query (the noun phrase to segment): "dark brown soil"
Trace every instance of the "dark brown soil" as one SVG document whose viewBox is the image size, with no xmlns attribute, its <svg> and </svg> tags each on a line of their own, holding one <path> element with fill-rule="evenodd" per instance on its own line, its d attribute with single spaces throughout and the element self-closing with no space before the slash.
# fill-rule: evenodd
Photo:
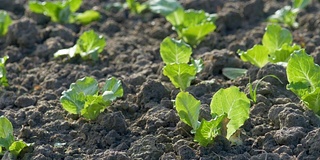
<svg viewBox="0 0 320 160">
<path fill-rule="evenodd" d="M 162 62 L 159 52 L 159 45 L 166 36 L 176 37 L 176 33 L 172 31 L 169 23 L 161 16 L 150 13 L 135 16 L 127 11 L 106 11 L 105 6 L 115 1 L 85 0 L 80 11 L 94 8 L 101 12 L 103 19 L 86 26 L 70 24 L 64 25 L 51 22 L 47 17 L 30 13 L 24 0 L 2 0 L 0 8 L 9 11 L 14 21 L 5 37 L 0 38 L 0 56 L 9 55 L 10 57 L 6 66 L 10 86 L 0 89 L 0 115 L 6 116 L 13 124 L 15 137 L 33 145 L 22 153 L 19 158 L 28 160 L 33 159 L 99 159 L 116 160 L 139 159 L 193 159 L 210 160 L 214 159 L 255 160 L 265 159 L 274 160 L 305 159 L 312 160 L 320 157 L 320 119 L 312 112 L 305 108 L 294 94 L 286 89 L 287 82 L 285 68 L 277 65 L 268 65 L 259 69 L 241 61 L 235 52 L 239 49 L 245 50 L 260 42 L 266 26 L 266 18 L 280 8 L 290 3 L 289 1 L 261 0 L 182 0 L 184 8 L 203 9 L 210 13 L 218 13 L 217 30 L 209 35 L 193 52 L 193 56 L 204 60 L 205 68 L 187 90 L 202 102 L 201 117 L 205 118 L 209 113 L 209 105 L 213 94 L 219 89 L 233 85 L 238 86 L 244 91 L 250 78 L 254 83 L 265 75 L 273 74 L 278 76 L 285 84 L 270 78 L 262 82 L 258 90 L 258 102 L 251 106 L 250 118 L 241 129 L 243 145 L 233 146 L 223 137 L 218 136 L 213 144 L 203 148 L 195 143 L 188 127 L 180 121 L 171 101 L 178 92 L 166 77 L 162 75 Z M 125 94 L 95 120 L 89 122 L 80 117 L 68 114 L 61 106 L 59 99 L 62 92 L 72 83 L 85 76 L 93 76 L 101 82 L 112 75 L 122 80 Z M 297 16 L 300 27 L 293 31 L 294 42 L 305 47 L 307 52 L 316 58 L 316 63 L 320 64 L 320 2 L 316 0 Z M 57 50 L 73 46 L 79 36 L 90 28 L 105 36 L 107 44 L 98 62 L 78 60 L 54 59 L 53 55 Z M 234 67 L 250 69 L 247 75 L 232 81 L 222 75 L 223 67 Z M 215 83 L 200 83 L 209 80 Z"/>
</svg>

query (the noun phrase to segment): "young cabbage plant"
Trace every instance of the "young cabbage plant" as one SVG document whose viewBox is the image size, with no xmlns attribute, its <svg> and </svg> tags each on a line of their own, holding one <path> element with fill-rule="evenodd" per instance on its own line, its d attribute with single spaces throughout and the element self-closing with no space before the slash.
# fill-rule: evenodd
<svg viewBox="0 0 320 160">
<path fill-rule="evenodd" d="M 173 12 L 167 15 L 166 18 L 172 25 L 174 30 L 176 30 L 178 34 L 179 38 L 183 39 L 186 43 L 190 44 L 192 47 L 196 47 L 205 37 L 207 35 L 212 32 L 216 29 L 216 25 L 214 23 L 217 18 L 217 14 L 209 14 L 201 10 L 198 11 L 193 9 L 185 10 L 184 9 L 179 7 Z"/>
<path fill-rule="evenodd" d="M 91 59 L 95 61 L 97 61 L 99 57 L 98 56 L 103 50 L 106 45 L 106 42 L 103 36 L 101 35 L 99 35 L 92 30 L 90 30 L 85 32 L 78 38 L 77 43 L 72 47 L 71 48 L 58 50 L 54 55 L 55 59 L 57 57 L 64 56 L 68 56 L 71 58 L 76 57 L 74 56 L 79 55 L 83 58 L 82 59 L 88 60 L 86 59 Z"/>
<path fill-rule="evenodd" d="M 202 70 L 203 66 L 203 64 L 202 60 L 192 60 L 191 59 L 192 49 L 189 45 L 184 42 L 180 40 L 176 40 L 172 38 L 167 37 L 163 41 L 160 46 L 160 53 L 161 57 L 166 65 L 163 68 L 163 74 L 169 78 L 172 83 L 176 88 L 180 88 L 183 92 L 186 88 L 190 86 L 192 80 L 195 79 L 195 75 Z M 190 59 L 193 63 L 188 63 L 190 62 Z"/>
<path fill-rule="evenodd" d="M 4 58 L 0 58 L 0 86 L 8 86 L 8 81 L 6 75 L 7 72 L 5 66 L 6 60 L 10 57 L 6 56 L 2 57 Z"/>
<path fill-rule="evenodd" d="M 170 14 L 178 9 L 179 9 L 183 8 L 180 3 L 176 0 L 148 0 L 147 3 L 149 7 L 149 8 L 152 12 L 157 13 L 163 16 L 166 16 Z"/>
<path fill-rule="evenodd" d="M 75 23 L 88 24 L 92 22 L 100 19 L 100 13 L 96 11 L 92 10 L 88 10 L 83 13 L 78 13 L 76 12 L 80 7 L 82 3 L 82 0 L 65 0 L 61 1 L 47 1 L 43 2 L 37 1 L 30 1 L 29 4 L 29 10 L 35 13 L 43 14 L 50 17 L 53 22 L 66 23 Z"/>
<path fill-rule="evenodd" d="M 227 138 L 233 143 L 237 144 L 241 143 L 238 131 L 239 129 L 249 117 L 250 100 L 246 96 L 244 93 L 239 91 L 239 88 L 234 86 L 226 89 L 221 89 L 213 95 L 212 100 L 210 105 L 211 111 L 212 119 L 208 121 L 203 119 L 199 123 L 199 118 L 200 106 L 201 104 L 199 100 L 195 99 L 192 95 L 187 92 L 181 92 L 176 96 L 175 103 L 175 107 L 182 122 L 183 122 L 192 127 L 191 133 L 195 135 L 194 140 L 202 146 L 206 146 L 214 141 L 214 139 L 217 135 L 221 135 Z"/>
<path fill-rule="evenodd" d="M 126 0 L 126 4 L 128 8 L 129 8 L 132 13 L 136 14 L 140 14 L 147 9 L 148 9 L 148 5 L 144 3 L 139 3 L 138 1 L 134 0 Z"/>
<path fill-rule="evenodd" d="M 97 118 L 99 114 L 103 112 L 116 98 L 123 96 L 123 90 L 122 86 L 121 81 L 113 77 L 106 80 L 105 85 L 99 90 L 98 84 L 97 80 L 91 77 L 85 77 L 78 80 L 74 83 L 71 84 L 69 89 L 63 92 L 60 98 L 61 103 L 63 108 L 67 111 L 72 114 L 76 114 L 80 115 L 89 120 L 93 120 Z"/>
<path fill-rule="evenodd" d="M 6 117 L 2 116 L 0 118 L 0 155 L 5 153 L 4 152 L 4 151 L 8 151 L 12 156 L 16 158 L 20 153 L 22 149 L 23 149 L 28 146 L 28 144 L 21 140 L 17 141 L 15 141 L 13 133 L 13 127 L 11 123 Z"/>
<path fill-rule="evenodd" d="M 0 37 L 6 35 L 6 34 L 8 31 L 8 29 L 12 21 L 9 15 L 6 11 L 0 10 Z"/>
<path fill-rule="evenodd" d="M 243 61 L 248 61 L 252 64 L 260 68 L 264 66 L 269 62 L 274 63 L 283 62 L 287 62 L 290 57 L 290 55 L 293 51 L 301 49 L 302 48 L 298 45 L 292 44 L 293 39 L 291 34 L 289 30 L 282 28 L 278 25 L 274 24 L 268 26 L 267 25 L 265 34 L 263 35 L 262 44 L 255 45 L 250 49 L 246 51 L 240 51 L 239 49 L 238 53 Z"/>
<path fill-rule="evenodd" d="M 318 115 L 320 115 L 320 67 L 316 64 L 314 62 L 313 58 L 309 55 L 303 50 L 298 50 L 300 51 L 296 51 L 292 54 L 287 66 L 287 78 L 289 83 L 286 88 L 290 90 L 294 93 L 303 101 L 306 106 L 312 110 Z"/>
<path fill-rule="evenodd" d="M 288 27 L 294 28 L 298 28 L 299 24 L 296 21 L 297 16 L 299 12 L 309 4 L 313 1 L 311 0 L 293 0 L 292 5 L 293 6 L 285 6 L 282 8 L 278 10 L 272 15 L 268 18 L 268 22 L 282 24 Z"/>
</svg>

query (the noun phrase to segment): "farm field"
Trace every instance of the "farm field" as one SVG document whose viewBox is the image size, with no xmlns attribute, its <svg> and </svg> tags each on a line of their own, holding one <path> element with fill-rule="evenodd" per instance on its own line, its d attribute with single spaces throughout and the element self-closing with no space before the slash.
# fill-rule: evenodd
<svg viewBox="0 0 320 160">
<path fill-rule="evenodd" d="M 54 22 L 48 17 L 41 14 L 31 12 L 27 0 L 1 0 L 0 9 L 8 12 L 12 22 L 6 34 L 0 37 L 0 58 L 8 56 L 5 66 L 8 86 L 0 86 L 0 116 L 4 116 L 12 123 L 14 140 L 22 140 L 30 145 L 22 150 L 17 157 L 13 157 L 3 148 L 4 152 L 0 155 L 1 159 L 33 159 L 50 160 L 96 159 L 117 160 L 142 159 L 158 160 L 181 159 L 186 160 L 193 159 L 210 160 L 214 159 L 255 160 L 265 159 L 272 160 L 287 160 L 292 159 L 307 160 L 320 159 L 320 114 L 320 98 L 316 99 L 317 105 L 312 110 L 299 98 L 299 91 L 293 92 L 290 88 L 295 76 L 287 76 L 287 68 L 292 67 L 269 62 L 260 67 L 242 60 L 238 53 L 249 49 L 264 42 L 264 35 L 269 24 L 268 17 L 284 6 L 293 5 L 291 0 L 180 0 L 181 6 L 185 9 L 203 10 L 208 13 L 216 13 L 215 30 L 204 37 L 199 44 L 187 46 L 192 49 L 192 58 L 203 60 L 203 67 L 191 81 L 190 86 L 177 88 L 163 72 L 166 65 L 161 54 L 163 41 L 168 37 L 179 39 L 178 34 L 164 16 L 147 10 L 141 13 L 135 13 L 127 8 L 120 8 L 114 4 L 126 3 L 120 0 L 83 0 L 78 12 L 84 12 L 92 9 L 100 13 L 100 19 L 87 24 Z M 194 131 L 199 128 L 200 121 L 204 120 L 208 121 L 213 118 L 211 102 L 213 95 L 222 89 L 235 86 L 251 100 L 249 84 L 257 87 L 256 102 L 250 100 L 249 116 L 237 131 L 237 142 L 221 134 L 215 136 L 206 146 L 194 141 L 195 136 Z M 65 110 L 60 101 L 60 97 L 69 89 L 71 84 L 86 76 L 95 78 L 99 87 L 103 87 L 107 79 L 113 77 L 121 81 L 124 95 L 111 99 L 110 105 L 95 118 L 88 120 L 83 115 L 71 114 Z M 298 45 L 313 58 L 315 64 L 320 64 L 320 1 L 313 0 L 297 14 L 297 27 L 281 25 L 292 34 L 292 45 Z M 104 39 L 106 44 L 102 49 L 96 60 L 76 56 L 71 58 L 67 56 L 53 57 L 58 50 L 70 48 L 76 45 L 80 36 L 91 29 Z M 182 91 L 186 91 L 199 101 L 199 114 L 195 125 L 186 124 L 177 111 L 175 99 Z M 223 74 L 223 69 L 229 67 L 247 69 L 247 73 L 232 80 Z M 314 73 L 306 72 L 313 81 L 308 87 L 320 92 L 320 69 L 315 65 Z M 307 97 L 304 102 L 309 102 Z"/>
</svg>

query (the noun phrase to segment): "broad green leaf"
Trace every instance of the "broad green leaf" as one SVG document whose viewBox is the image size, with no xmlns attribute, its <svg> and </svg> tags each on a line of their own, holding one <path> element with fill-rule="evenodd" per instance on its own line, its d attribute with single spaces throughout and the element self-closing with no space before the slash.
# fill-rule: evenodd
<svg viewBox="0 0 320 160">
<path fill-rule="evenodd" d="M 18 156 L 22 149 L 28 146 L 27 145 L 25 142 L 21 141 L 14 141 L 9 148 L 10 153 L 16 156 Z"/>
<path fill-rule="evenodd" d="M 182 8 L 178 8 L 178 9 L 166 16 L 167 21 L 168 21 L 174 26 L 176 30 L 180 28 L 178 27 L 183 24 L 184 18 L 184 9 Z"/>
<path fill-rule="evenodd" d="M 177 9 L 182 7 L 178 1 L 176 0 L 149 0 L 148 3 L 150 10 L 153 12 L 160 14 L 164 16 L 166 16 L 173 12 Z"/>
<path fill-rule="evenodd" d="M 231 68 L 227 67 L 222 69 L 222 74 L 228 78 L 232 80 L 233 80 L 246 74 L 247 70 L 248 69 L 236 68 Z"/>
<path fill-rule="evenodd" d="M 302 9 L 304 8 L 312 2 L 312 0 L 293 0 L 293 8 L 297 8 Z"/>
<path fill-rule="evenodd" d="M 84 107 L 81 111 L 81 115 L 85 117 L 86 119 L 93 120 L 97 118 L 100 113 L 104 111 L 106 107 L 110 105 L 111 102 L 108 102 L 104 101 L 102 96 L 94 95 L 89 95 L 87 96 L 86 97 L 86 101 Z"/>
<path fill-rule="evenodd" d="M 0 36 L 2 36 L 6 35 L 6 34 L 8 31 L 8 29 L 12 21 L 9 14 L 5 11 L 0 10 Z"/>
<path fill-rule="evenodd" d="M 188 28 L 190 26 L 195 26 L 207 21 L 207 13 L 202 10 L 198 10 L 188 9 L 190 10 L 186 10 L 184 14 L 184 19 L 183 23 L 184 27 Z"/>
<path fill-rule="evenodd" d="M 83 109 L 85 104 L 86 98 L 86 96 L 96 94 L 98 91 L 98 83 L 94 78 L 90 77 L 86 77 L 76 81 L 76 83 L 72 83 L 70 86 L 70 90 L 69 88 L 68 90 L 63 92 L 61 97 L 60 100 L 62 107 L 70 113 L 75 114 L 80 114 L 82 109 Z"/>
<path fill-rule="evenodd" d="M 66 7 L 60 8 L 59 7 L 57 14 L 58 12 L 58 18 L 57 22 L 64 23 L 69 23 L 73 21 L 70 20 L 71 18 L 72 13 L 69 6 Z"/>
<path fill-rule="evenodd" d="M 102 89 L 103 94 L 102 96 L 105 102 L 106 101 L 114 101 L 116 98 L 124 96 L 123 95 L 123 90 L 122 86 L 121 81 L 116 79 L 117 78 L 112 77 L 108 79 L 107 79 L 105 84 Z"/>
<path fill-rule="evenodd" d="M 312 57 L 306 54 L 304 50 L 300 50 L 294 52 L 288 62 L 287 69 L 287 76 L 289 84 L 288 86 L 290 90 L 292 88 L 299 97 L 305 96 L 302 94 L 309 93 L 315 92 L 316 88 L 320 87 L 320 67 L 314 63 L 314 61 Z M 299 91 L 297 90 L 303 90 L 303 92 Z"/>
<path fill-rule="evenodd" d="M 40 3 L 36 1 L 29 1 L 29 10 L 35 13 L 44 13 L 45 11 L 45 10 L 42 3 Z M 45 3 L 44 1 L 43 3 Z"/>
<path fill-rule="evenodd" d="M 273 63 L 282 62 L 287 62 L 289 60 L 291 53 L 292 53 L 296 50 L 300 50 L 302 48 L 298 45 L 295 45 L 291 46 L 286 43 L 279 49 L 275 50 L 275 52 L 270 52 L 269 57 L 269 61 Z"/>
<path fill-rule="evenodd" d="M 94 30 L 90 30 L 85 32 L 78 38 L 77 43 L 76 53 L 78 53 L 84 58 L 89 58 L 89 57 L 94 60 L 98 60 L 98 54 L 101 53 L 106 45 L 106 42 L 103 36 L 100 36 L 93 31 Z"/>
<path fill-rule="evenodd" d="M 182 32 L 181 32 L 183 40 L 187 43 L 193 46 L 194 47 L 200 43 L 204 38 L 207 35 L 215 30 L 216 28 L 215 24 L 211 22 L 206 22 L 198 25 L 189 26 L 188 28 L 182 29 Z"/>
<path fill-rule="evenodd" d="M 260 68 L 261 68 L 268 63 L 268 57 L 269 51 L 267 47 L 260 45 L 255 45 L 254 47 L 246 51 L 247 52 L 242 51 L 238 51 L 238 55 L 239 54 L 241 59 L 246 62 L 247 61 L 248 61 L 252 64 Z"/>
<path fill-rule="evenodd" d="M 309 94 L 307 94 L 302 97 L 304 99 L 302 99 L 304 103 L 306 103 L 307 106 L 314 112 L 318 115 L 320 115 L 320 87 L 317 87 L 315 91 Z"/>
<path fill-rule="evenodd" d="M 187 124 L 191 127 L 193 128 L 193 132 L 195 132 L 199 126 L 199 121 L 198 121 L 200 109 L 200 101 L 195 99 L 192 95 L 187 92 L 183 92 L 183 91 L 176 96 L 175 103 L 175 107 L 177 111 L 181 121 Z"/>
<path fill-rule="evenodd" d="M 196 72 L 199 73 L 203 70 L 204 66 L 203 60 L 201 59 L 196 60 L 192 58 L 191 57 L 191 62 L 194 67 L 196 68 Z"/>
<path fill-rule="evenodd" d="M 307 106 L 320 116 L 320 81 L 319 82 L 320 76 L 320 67 L 316 64 L 314 62 L 313 58 L 310 56 L 306 54 L 304 50 L 300 50 L 294 52 L 288 62 L 287 69 L 287 76 L 289 84 L 287 86 L 288 90 L 289 89 L 297 95 L 301 100 L 305 102 Z"/>
<path fill-rule="evenodd" d="M 190 59 L 192 53 L 192 49 L 189 45 L 184 42 L 180 40 L 176 40 L 168 37 L 164 39 L 160 45 L 160 54 L 165 64 L 180 63 L 187 63 L 191 60 Z"/>
<path fill-rule="evenodd" d="M 226 138 L 229 139 L 244 123 L 249 117 L 250 101 L 243 92 L 240 92 L 238 87 L 233 86 L 226 89 L 221 89 L 219 90 L 213 95 L 212 100 L 210 104 L 211 112 L 212 115 L 216 115 L 220 116 L 226 114 L 227 114 L 227 118 L 230 120 L 227 125 L 227 133 Z"/>
<path fill-rule="evenodd" d="M 203 118 L 199 127 L 196 131 L 194 139 L 197 143 L 198 141 L 201 146 L 207 146 L 208 144 L 213 142 L 215 137 L 220 134 L 220 125 L 224 117 L 226 116 L 222 115 L 224 116 L 219 116 L 214 119 L 209 120 L 211 121 L 208 121 L 204 120 Z"/>
<path fill-rule="evenodd" d="M 69 0 L 66 2 L 66 6 L 67 4 L 70 8 L 70 11 L 74 13 L 75 12 L 79 9 L 82 3 L 82 0 Z"/>
<path fill-rule="evenodd" d="M 274 52 L 276 50 L 280 48 L 286 43 L 290 45 L 291 45 L 292 41 L 292 36 L 289 30 L 285 29 L 286 28 L 281 28 L 281 26 L 273 24 L 267 26 L 266 31 L 263 37 L 262 42 L 263 46 L 267 47 L 268 48 L 270 52 Z"/>
<path fill-rule="evenodd" d="M 163 69 L 163 74 L 168 77 L 169 77 L 170 80 L 176 88 L 180 88 L 183 91 L 185 91 L 187 87 L 189 87 L 191 83 L 191 82 L 195 77 L 196 73 L 196 69 L 194 66 L 190 66 L 187 64 L 183 64 L 183 63 L 181 64 L 170 64 L 166 65 Z"/>
<path fill-rule="evenodd" d="M 9 60 L 9 57 L 7 56 L 2 57 L 4 58 L 0 58 L 0 85 L 4 86 L 8 86 L 9 85 L 8 82 L 6 75 L 7 73 L 5 66 L 5 64 L 8 58 Z"/>
<path fill-rule="evenodd" d="M 0 118 L 0 146 L 4 147 L 8 150 L 10 146 L 14 141 L 13 132 L 13 128 L 11 123 L 6 117 L 2 116 Z"/>
<path fill-rule="evenodd" d="M 75 18 L 76 22 L 78 22 L 82 24 L 88 24 L 94 21 L 96 21 L 100 19 L 100 13 L 96 11 L 92 10 L 88 10 L 83 13 L 81 13 L 77 14 Z"/>
</svg>

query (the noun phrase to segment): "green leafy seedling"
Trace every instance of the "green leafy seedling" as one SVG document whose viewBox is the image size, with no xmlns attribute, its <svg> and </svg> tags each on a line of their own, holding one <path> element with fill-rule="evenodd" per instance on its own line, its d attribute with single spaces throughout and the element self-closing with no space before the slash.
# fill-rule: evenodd
<svg viewBox="0 0 320 160">
<path fill-rule="evenodd" d="M 291 53 L 296 50 L 300 50 L 302 48 L 298 45 L 292 44 L 293 39 L 291 34 L 289 30 L 282 28 L 278 25 L 274 24 L 267 26 L 265 34 L 263 35 L 262 44 L 263 45 L 255 45 L 250 49 L 246 51 L 240 51 L 239 49 L 238 54 L 239 54 L 241 59 L 246 62 L 247 61 L 256 66 L 260 68 L 261 68 L 270 62 L 271 63 L 286 62 L 289 60 L 290 56 Z"/>
<path fill-rule="evenodd" d="M 76 57 L 74 56 L 79 55 L 84 59 L 91 59 L 95 61 L 98 60 L 98 56 L 103 50 L 106 45 L 106 42 L 103 36 L 99 35 L 92 30 L 90 30 L 85 32 L 78 38 L 76 45 L 73 46 L 73 47 L 66 49 L 58 50 L 54 55 L 55 58 L 62 56 L 68 56 L 71 58 Z"/>
<path fill-rule="evenodd" d="M 178 7 L 175 11 L 171 13 L 166 16 L 167 21 L 168 21 L 173 25 L 173 29 L 177 31 L 179 38 L 181 38 L 187 43 L 194 47 L 196 47 L 205 37 L 207 35 L 212 32 L 216 29 L 216 25 L 214 23 L 218 15 L 214 14 L 209 14 L 205 12 L 202 10 L 198 11 L 190 9 L 189 10 L 185 10 L 182 8 Z"/>
<path fill-rule="evenodd" d="M 30 1 L 29 4 L 29 10 L 35 13 L 43 14 L 50 17 L 53 22 L 66 23 L 75 23 L 88 24 L 92 22 L 100 19 L 100 13 L 96 11 L 92 10 L 85 11 L 84 13 L 76 13 L 76 12 L 80 7 L 82 3 L 82 0 L 66 0 L 62 1 L 47 1 L 43 2 L 35 1 Z"/>
<path fill-rule="evenodd" d="M 222 69 L 222 74 L 228 78 L 232 80 L 233 80 L 246 74 L 247 70 L 248 69 L 237 68 L 227 67 Z"/>
<path fill-rule="evenodd" d="M 267 75 L 263 77 L 259 80 L 258 81 L 254 88 L 253 89 L 253 85 L 249 80 L 249 85 L 248 83 L 249 89 L 249 94 L 251 99 L 255 104 L 257 101 L 257 89 L 260 84 L 265 78 L 270 77 L 277 79 L 279 82 L 283 84 L 282 82 L 277 76 L 273 75 Z"/>
<path fill-rule="evenodd" d="M 102 94 L 99 93 L 98 83 L 97 80 L 91 77 L 85 77 L 78 80 L 74 83 L 71 84 L 69 89 L 63 92 L 60 101 L 63 108 L 67 111 L 72 114 L 78 114 L 84 117 L 89 120 L 93 120 L 97 118 L 99 114 L 103 112 L 117 97 L 122 97 L 123 93 L 123 89 L 120 80 L 118 80 L 113 77 L 106 80 L 105 84 L 100 91 Z"/>
<path fill-rule="evenodd" d="M 136 14 L 140 14 L 147 9 L 148 9 L 148 5 L 144 3 L 140 3 L 135 0 L 126 0 L 127 7 L 129 8 L 131 12 Z"/>
<path fill-rule="evenodd" d="M 298 28 L 299 25 L 298 22 L 296 22 L 297 17 L 299 12 L 309 4 L 313 1 L 309 0 L 293 0 L 293 5 L 291 6 L 285 6 L 282 8 L 276 11 L 273 15 L 269 16 L 268 21 L 272 23 L 284 24 L 285 26 L 293 28 Z"/>
<path fill-rule="evenodd" d="M 172 83 L 176 88 L 180 88 L 183 92 L 186 88 L 190 86 L 192 80 L 195 79 L 195 75 L 202 70 L 203 66 L 203 64 L 202 60 L 197 60 L 191 59 L 192 50 L 192 49 L 189 45 L 184 42 L 180 40 L 176 40 L 168 37 L 163 40 L 163 41 L 160 46 L 160 54 L 163 60 L 166 65 L 163 68 L 163 74 L 169 78 Z M 190 59 L 192 63 L 190 64 L 189 65 Z"/>
<path fill-rule="evenodd" d="M 0 10 L 0 36 L 2 36 L 6 35 L 6 34 L 8 31 L 8 29 L 12 21 L 9 15 L 6 11 Z"/>
<path fill-rule="evenodd" d="M 4 151 L 2 147 L 4 147 L 6 151 L 9 151 L 12 156 L 16 157 L 20 154 L 21 150 L 28 146 L 29 145 L 22 141 L 21 140 L 17 141 L 14 140 L 13 129 L 13 127 L 11 123 L 6 117 L 2 116 L 0 118 L 0 154 L 3 154 Z"/>
<path fill-rule="evenodd" d="M 289 83 L 286 88 L 290 90 L 294 93 L 312 110 L 317 114 L 320 115 L 320 80 L 319 82 L 320 76 L 320 67 L 316 64 L 314 62 L 313 58 L 307 54 L 304 50 L 298 50 L 300 51 L 295 51 L 292 55 L 288 63 L 287 68 L 287 78 Z"/>
<path fill-rule="evenodd" d="M 4 58 L 0 58 L 0 87 L 1 85 L 3 86 L 7 86 L 9 85 L 8 82 L 6 75 L 7 71 L 6 72 L 5 64 L 8 58 L 10 57 L 6 56 L 2 57 Z"/>
</svg>

